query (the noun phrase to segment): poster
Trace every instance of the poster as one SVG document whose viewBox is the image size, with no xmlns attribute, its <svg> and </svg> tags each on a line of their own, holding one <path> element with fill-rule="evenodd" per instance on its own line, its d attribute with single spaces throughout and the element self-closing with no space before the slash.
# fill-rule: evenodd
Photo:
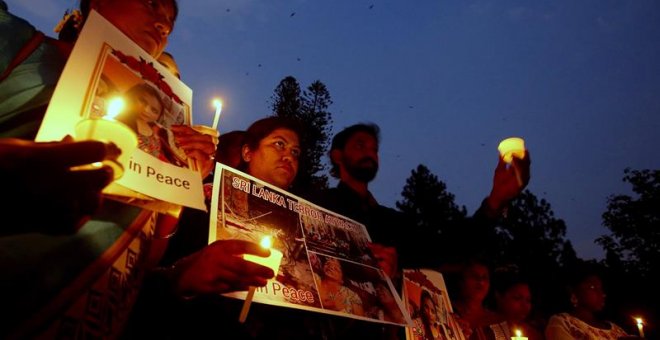
<svg viewBox="0 0 660 340">
<path fill-rule="evenodd" d="M 440 339 L 447 340 L 464 340 L 463 334 L 453 315 L 453 311 L 442 274 L 436 271 L 427 269 L 404 269 L 403 290 L 403 299 L 413 322 L 413 327 L 406 328 L 406 340 Z"/>
<path fill-rule="evenodd" d="M 329 211 L 241 172 L 218 163 L 216 167 L 213 188 L 209 242 L 227 239 L 241 239 L 259 243 L 263 236 L 271 236 L 273 247 L 284 254 L 278 273 L 266 286 L 255 290 L 254 302 L 348 317 L 375 322 L 409 326 L 410 320 L 397 293 L 388 277 L 377 266 L 374 258 L 367 246 L 370 239 L 364 225 Z M 233 298 L 245 299 L 246 291 L 224 294 Z"/>
<path fill-rule="evenodd" d="M 57 141 L 68 135 L 78 140 L 84 139 L 80 130 L 76 128 L 81 122 L 93 120 L 120 122 L 133 131 L 138 141 L 138 147 L 127 156 L 128 164 L 124 164 L 124 174 L 105 189 L 103 193 L 145 201 L 160 201 L 205 210 L 201 177 L 194 167 L 193 163 L 179 147 L 170 126 L 178 124 L 192 125 L 192 91 L 143 50 L 97 13 L 92 11 L 78 39 L 63 71 L 37 136 L 36 141 Z M 109 118 L 109 103 L 118 98 L 123 99 L 123 108 L 115 118 Z"/>
</svg>

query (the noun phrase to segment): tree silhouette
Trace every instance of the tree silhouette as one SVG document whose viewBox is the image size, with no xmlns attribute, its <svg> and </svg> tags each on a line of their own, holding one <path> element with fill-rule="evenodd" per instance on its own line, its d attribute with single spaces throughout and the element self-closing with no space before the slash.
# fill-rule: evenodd
<svg viewBox="0 0 660 340">
<path fill-rule="evenodd" d="M 328 179 L 325 173 L 326 167 L 322 160 L 328 147 L 332 121 L 331 114 L 328 109 L 332 102 L 330 94 L 325 85 L 319 80 L 314 81 L 301 95 L 300 85 L 294 77 L 288 76 L 281 80 L 271 97 L 271 104 L 273 115 L 297 119 L 303 127 L 303 135 L 301 141 L 303 148 L 299 166 L 299 171 L 292 191 L 311 195 L 328 187 Z"/>
<path fill-rule="evenodd" d="M 465 218 L 467 213 L 465 206 L 459 207 L 455 202 L 455 196 L 447 190 L 446 184 L 438 179 L 425 165 L 419 164 L 416 169 L 412 170 L 409 178 L 408 178 L 401 194 L 402 200 L 396 202 L 396 206 L 399 210 L 408 215 L 411 220 L 418 229 L 442 235 L 444 227 Z"/>
<path fill-rule="evenodd" d="M 637 170 L 625 169 L 623 181 L 631 184 L 635 197 L 627 195 L 613 195 L 608 198 L 607 210 L 603 215 L 603 225 L 610 230 L 612 234 L 600 236 L 596 241 L 606 251 L 608 264 L 612 266 L 620 266 L 625 269 L 638 271 L 642 277 L 651 278 L 653 273 L 660 269 L 660 213 L 660 170 Z"/>
<path fill-rule="evenodd" d="M 565 269 L 576 264 L 578 259 L 570 241 L 566 239 L 566 226 L 563 220 L 555 217 L 550 204 L 544 199 L 538 199 L 530 190 L 526 190 L 512 201 L 505 217 L 498 222 L 497 234 L 502 246 L 499 251 L 493 254 L 497 266 L 504 266 L 514 264 L 523 272 L 527 274 L 532 284 L 540 294 L 536 294 L 536 307 L 548 311 L 557 311 L 565 307 L 566 300 L 562 285 L 558 280 L 563 274 Z"/>
</svg>

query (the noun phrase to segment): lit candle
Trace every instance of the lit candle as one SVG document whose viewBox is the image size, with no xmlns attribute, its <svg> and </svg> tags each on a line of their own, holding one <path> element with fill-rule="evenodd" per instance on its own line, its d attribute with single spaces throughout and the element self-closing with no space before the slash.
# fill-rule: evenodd
<svg viewBox="0 0 660 340">
<path fill-rule="evenodd" d="M 276 249 L 271 248 L 271 240 L 270 236 L 264 236 L 260 243 L 261 247 L 265 249 L 270 249 L 270 256 L 264 257 L 248 254 L 243 254 L 243 259 L 271 268 L 276 276 L 279 270 L 280 264 L 283 257 L 283 253 Z M 255 287 L 250 287 L 245 301 L 244 302 L 239 318 L 239 322 L 243 323 L 246 319 L 255 291 Z"/>
<path fill-rule="evenodd" d="M 643 325 L 643 319 L 638 317 L 637 319 L 636 317 L 636 322 L 639 333 L 639 336 L 642 338 L 644 338 Z"/>
<path fill-rule="evenodd" d="M 516 329 L 515 332 L 516 336 L 512 337 L 511 336 L 511 340 L 528 340 L 528 338 L 522 336 L 522 331 L 518 329 Z"/>
<path fill-rule="evenodd" d="M 214 99 L 213 101 L 213 105 L 214 105 L 216 109 L 213 122 L 212 124 L 212 128 L 215 130 L 217 130 L 218 122 L 219 124 L 219 119 L 222 109 L 222 101 L 219 99 Z"/>
<path fill-rule="evenodd" d="M 511 137 L 501 141 L 498 147 L 501 156 L 504 161 L 512 166 L 515 174 L 518 185 L 522 187 L 523 183 L 518 170 L 512 162 L 514 157 L 521 159 L 525 157 L 525 150 L 524 139 L 517 137 Z"/>
<path fill-rule="evenodd" d="M 524 139 L 517 137 L 511 137 L 501 141 L 498 147 L 499 152 L 503 159 L 507 163 L 511 163 L 514 157 L 522 159 L 525 155 L 525 150 Z"/>
<path fill-rule="evenodd" d="M 110 158 L 105 159 L 102 163 L 110 166 L 114 169 L 114 175 L 115 179 L 120 178 L 128 164 L 133 152 L 136 148 L 138 143 L 138 139 L 135 131 L 123 123 L 114 119 L 123 109 L 125 105 L 123 98 L 117 97 L 110 101 L 106 115 L 101 118 L 89 118 L 81 120 L 75 127 L 76 140 L 95 140 L 115 144 L 121 151 L 120 156 L 112 155 L 108 155 Z M 76 167 L 76 169 L 81 169 L 98 168 L 101 164 L 93 163 L 93 164 L 84 166 Z"/>
</svg>

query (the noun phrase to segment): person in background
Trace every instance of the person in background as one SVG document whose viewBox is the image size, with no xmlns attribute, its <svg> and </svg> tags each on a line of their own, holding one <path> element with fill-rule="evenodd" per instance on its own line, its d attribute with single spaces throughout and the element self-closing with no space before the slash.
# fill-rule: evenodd
<svg viewBox="0 0 660 340">
<path fill-rule="evenodd" d="M 72 171 L 71 166 L 98 161 L 114 155 L 101 143 L 63 141 L 44 143 L 33 142 L 53 93 L 80 29 L 90 11 L 94 9 L 156 59 L 165 47 L 178 13 L 177 1 L 105 0 L 80 0 L 80 15 L 68 17 L 59 39 L 48 38 L 26 21 L 10 14 L 3 0 L 0 9 L 0 45 L 4 46 L 0 54 L 0 131 L 3 175 L 17 183 L 34 183 L 43 189 L 32 197 L 43 202 L 26 201 L 24 209 L 6 210 L 7 205 L 1 203 L 3 216 L 12 220 L 21 220 L 25 230 L 15 230 L 10 225 L 2 229 L 12 230 L 13 235 L 0 238 L 0 263 L 5 279 L 0 284 L 2 305 L 13 312 L 0 321 L 0 338 L 53 338 L 67 336 L 79 336 L 116 338 L 121 332 L 148 268 L 143 260 L 148 256 L 151 239 L 174 225 L 161 220 L 159 214 L 107 199 L 96 212 L 82 202 L 97 202 L 102 188 L 112 179 L 112 172 L 105 168 L 92 171 Z M 175 128 L 188 155 L 202 165 L 206 172 L 210 171 L 215 145 L 210 137 L 197 133 L 188 126 Z M 41 232 L 45 226 L 52 231 L 67 231 L 70 235 L 54 237 Z M 3 202 L 16 199 L 14 195 L 3 187 Z M 40 168 L 40 172 L 24 171 L 30 167 Z M 49 210 L 51 205 L 63 208 L 56 211 Z M 255 254 L 263 254 L 255 244 Z"/>
<path fill-rule="evenodd" d="M 414 225 L 408 217 L 397 211 L 379 204 L 368 188 L 370 182 L 375 178 L 379 168 L 380 128 L 374 124 L 360 123 L 348 127 L 338 133 L 333 137 L 329 154 L 331 162 L 331 175 L 339 179 L 338 186 L 327 191 L 320 201 L 321 206 L 351 218 L 365 225 L 373 241 L 370 248 L 383 271 L 396 282 L 400 276 L 399 262 L 403 267 L 437 267 L 444 260 L 442 251 L 450 244 L 460 244 L 468 254 L 481 249 L 488 244 L 488 236 L 496 230 L 489 224 L 499 217 L 509 202 L 521 192 L 529 181 L 529 154 L 521 160 L 514 160 L 520 172 L 521 184 L 517 179 L 513 169 L 508 169 L 501 158 L 496 170 L 490 195 L 484 200 L 480 209 L 469 222 L 452 229 L 453 233 L 448 233 L 447 237 L 440 239 L 438 235 L 416 230 Z M 420 256 L 420 247 L 434 253 Z M 369 334 L 373 334 L 374 330 L 365 330 Z M 464 241 L 466 237 L 471 237 L 469 242 Z M 364 329 L 373 327 L 364 324 Z M 382 337 L 390 337 L 388 333 Z M 352 328 L 349 332 L 356 333 Z"/>
<path fill-rule="evenodd" d="M 499 324 L 503 321 L 502 317 L 498 315 L 484 306 L 484 301 L 489 292 L 490 286 L 490 271 L 486 263 L 478 259 L 470 259 L 461 264 L 459 271 L 455 273 L 451 273 L 448 281 L 451 286 L 450 292 L 452 292 L 452 304 L 456 319 L 463 333 L 465 339 L 489 339 L 490 333 L 489 329 L 491 325 Z"/>
<path fill-rule="evenodd" d="M 178 65 L 175 60 L 173 56 L 169 52 L 165 51 L 164 50 L 158 59 L 158 62 L 169 70 L 173 75 L 179 79 L 181 79 L 180 71 Z"/>
<path fill-rule="evenodd" d="M 633 339 L 638 338 L 629 335 L 620 327 L 614 323 L 603 319 L 599 315 L 605 306 L 606 295 L 600 275 L 596 269 L 586 266 L 582 268 L 576 268 L 574 273 L 570 273 L 568 285 L 569 300 L 572 307 L 572 311 L 553 315 L 549 320 L 545 330 L 545 336 L 548 340 L 607 339 L 611 340 L 618 339 Z"/>
<path fill-rule="evenodd" d="M 543 339 L 542 333 L 537 330 L 527 322 L 528 317 L 532 309 L 532 299 L 531 290 L 528 281 L 523 277 L 515 273 L 507 272 L 495 272 L 493 283 L 493 288 L 495 300 L 496 312 L 503 317 L 508 326 L 508 332 L 505 336 L 511 337 L 516 334 L 515 331 L 520 330 L 524 336 L 532 340 Z"/>
<path fill-rule="evenodd" d="M 235 240 L 218 240 L 208 245 L 209 218 L 207 213 L 204 221 L 197 221 L 195 235 L 188 235 L 183 243 L 169 249 L 162 263 L 160 279 L 152 281 L 149 285 L 150 289 L 144 289 L 139 307 L 133 315 L 127 336 L 132 338 L 165 336 L 169 338 L 188 338 L 205 337 L 213 333 L 235 339 L 252 338 L 256 332 L 260 334 L 265 326 L 274 327 L 273 332 L 280 332 L 289 329 L 272 323 L 275 313 L 270 306 L 252 305 L 250 315 L 245 324 L 239 324 L 237 319 L 243 301 L 222 297 L 221 293 L 233 291 L 247 290 L 249 286 L 263 286 L 273 275 L 272 270 L 244 260 L 232 251 Z M 246 131 L 229 134 L 229 142 L 220 137 L 220 150 L 231 150 L 218 159 L 233 159 L 237 140 L 241 142 L 239 169 L 253 176 L 283 189 L 290 188 L 298 172 L 298 160 L 300 156 L 300 126 L 287 118 L 269 117 L 254 122 Z M 264 268 L 267 272 L 245 271 L 254 268 Z M 262 279 L 258 284 L 247 280 L 252 277 Z M 194 227 L 190 223 L 179 228 Z M 182 236 L 187 233 L 181 230 Z"/>
</svg>

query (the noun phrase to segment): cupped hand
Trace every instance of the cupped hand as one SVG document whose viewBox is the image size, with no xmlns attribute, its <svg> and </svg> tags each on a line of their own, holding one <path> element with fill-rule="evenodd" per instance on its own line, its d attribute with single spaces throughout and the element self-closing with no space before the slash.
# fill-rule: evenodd
<svg viewBox="0 0 660 340">
<path fill-rule="evenodd" d="M 220 240 L 214 242 L 176 264 L 178 275 L 175 285 L 176 292 L 181 295 L 192 295 L 215 294 L 246 290 L 252 286 L 258 287 L 265 286 L 268 280 L 274 276 L 272 269 L 243 259 L 242 254 L 252 254 L 260 256 L 269 256 L 270 252 L 255 243 L 241 240 Z"/>
<path fill-rule="evenodd" d="M 113 148 L 101 142 L 95 141 L 74 142 L 69 140 L 58 142 L 36 142 L 10 138 L 0 139 L 0 185 L 4 191 L 0 209 L 6 219 L 15 221 L 0 229 L 0 234 L 14 234 L 30 232 L 38 232 L 50 234 L 68 234 L 76 231 L 101 204 L 101 192 L 113 179 L 112 168 L 105 166 L 83 170 L 71 170 L 72 167 L 103 161 Z"/>
<path fill-rule="evenodd" d="M 186 153 L 186 155 L 194 161 L 203 178 L 209 175 L 215 166 L 215 162 L 214 158 L 217 144 L 217 139 L 210 135 L 203 134 L 186 125 L 172 125 L 171 129 L 175 136 L 177 143 Z"/>
</svg>

